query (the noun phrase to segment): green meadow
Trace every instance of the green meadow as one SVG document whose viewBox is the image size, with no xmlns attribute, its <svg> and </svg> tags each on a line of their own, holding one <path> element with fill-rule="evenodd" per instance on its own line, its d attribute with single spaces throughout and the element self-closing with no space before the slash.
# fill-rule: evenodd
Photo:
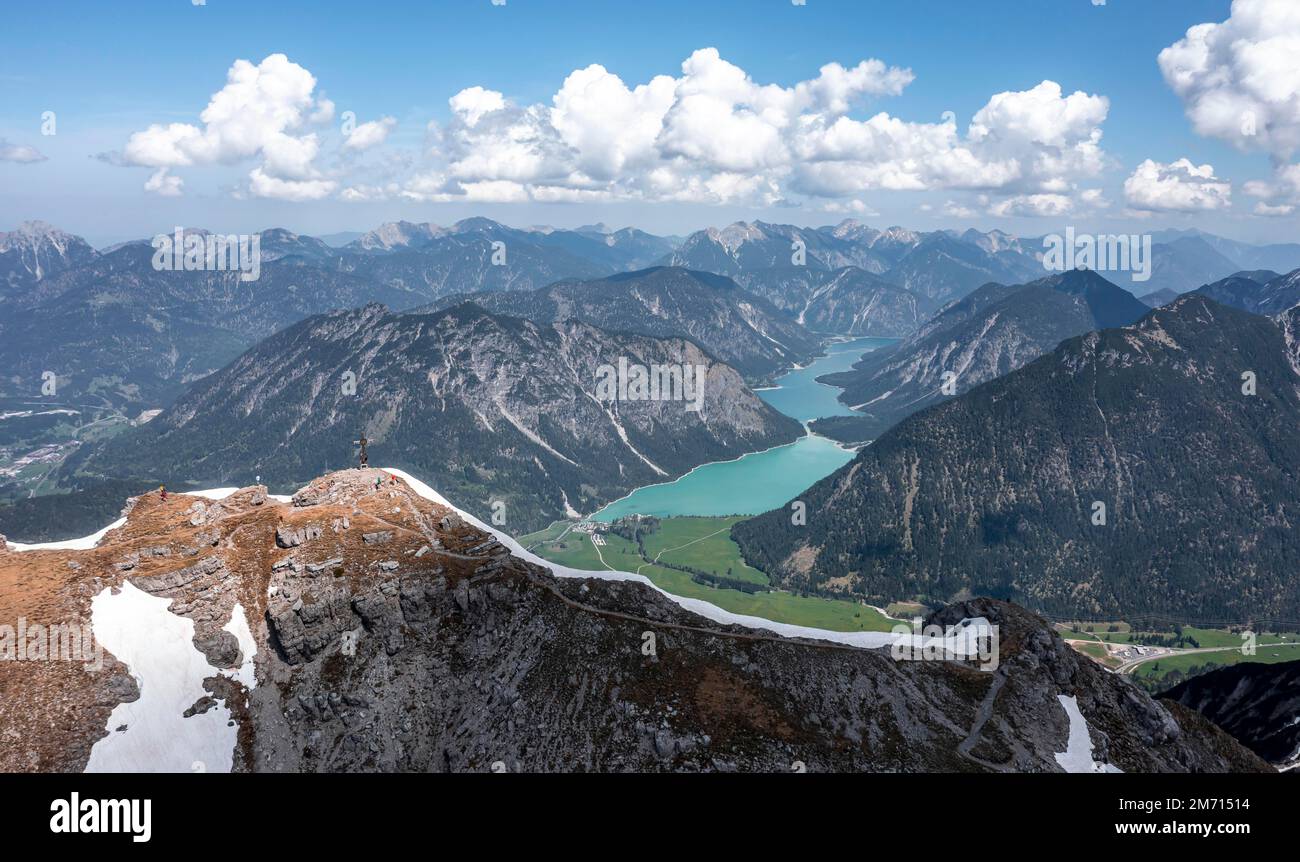
<svg viewBox="0 0 1300 862">
<path fill-rule="evenodd" d="M 612 533 L 604 533 L 604 547 L 594 545 L 589 535 L 568 528 L 568 524 L 557 523 L 519 540 L 546 560 L 579 569 L 627 571 L 642 574 L 666 592 L 688 598 L 701 599 L 733 613 L 755 616 L 774 621 L 837 631 L 888 631 L 899 622 L 864 604 L 851 600 L 804 596 L 778 590 L 764 590 L 751 593 L 731 588 L 717 588 L 695 581 L 690 573 L 658 564 L 655 560 L 765 587 L 770 583 L 765 574 L 745 564 L 729 530 L 739 517 L 680 517 L 663 519 L 655 532 L 643 538 L 644 556 L 636 544 Z"/>
</svg>

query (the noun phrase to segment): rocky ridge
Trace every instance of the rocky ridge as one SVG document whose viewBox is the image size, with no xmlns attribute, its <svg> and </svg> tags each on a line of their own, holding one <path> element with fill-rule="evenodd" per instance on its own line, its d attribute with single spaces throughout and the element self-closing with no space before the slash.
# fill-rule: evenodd
<svg viewBox="0 0 1300 862">
<path fill-rule="evenodd" d="M 195 620 L 194 644 L 213 666 L 210 700 L 227 704 L 239 726 L 235 771 L 1059 771 L 1056 754 L 1065 750 L 1070 722 L 1056 696 L 1074 695 L 1089 725 L 1094 758 L 1127 771 L 1268 771 L 1263 763 L 1194 713 L 1153 701 L 1128 682 L 1069 650 L 1043 621 L 1012 605 L 980 599 L 940 611 L 929 622 L 948 626 L 978 616 L 1000 626 L 1000 663 L 992 673 L 963 661 L 897 661 L 889 653 L 717 624 L 692 614 L 642 582 L 559 577 L 515 557 L 496 537 L 380 470 L 347 470 L 316 479 L 283 504 L 254 486 L 217 501 L 152 494 L 131 501 L 124 524 L 85 551 L 0 551 L 0 600 L 5 614 L 84 616 L 91 595 L 129 583 L 172 602 L 171 611 Z M 97 675 L 55 662 L 0 662 L 0 724 L 7 738 L 0 764 L 6 770 L 81 769 L 113 706 L 136 695 L 125 668 L 110 660 Z M 254 624 L 256 685 L 250 688 L 214 672 L 244 660 L 218 632 L 237 601 Z M 205 697 L 187 709 L 187 716 L 211 707 Z"/>
</svg>

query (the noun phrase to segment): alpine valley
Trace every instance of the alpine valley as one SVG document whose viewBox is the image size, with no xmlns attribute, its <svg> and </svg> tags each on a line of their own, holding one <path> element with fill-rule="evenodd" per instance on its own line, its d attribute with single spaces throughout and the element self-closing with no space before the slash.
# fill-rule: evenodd
<svg viewBox="0 0 1300 862">
<path fill-rule="evenodd" d="M 721 808 L 708 787 L 694 800 L 639 787 L 553 792 L 549 774 L 771 774 L 726 833 L 733 854 L 746 855 L 737 824 L 833 822 L 836 802 L 864 799 L 873 841 L 895 848 L 954 832 L 946 854 L 1071 853 L 1122 836 L 1191 836 L 1219 854 L 1284 853 L 1295 802 L 1250 776 L 1300 772 L 1300 0 L 805 2 L 242 2 L 92 3 L 10 3 L 0 29 L 0 774 L 0 819 L 8 845 L 117 846 L 346 857 L 457 828 L 472 838 L 567 836 L 576 820 L 616 822 L 628 837 Z M 236 787 L 209 774 L 375 773 L 305 786 L 248 777 Z M 866 795 L 822 794 L 804 773 L 859 773 Z M 446 793 L 457 774 L 490 774 L 491 794 Z"/>
<path fill-rule="evenodd" d="M 273 228 L 256 234 L 260 272 L 160 269 L 147 239 L 102 248 L 35 221 L 0 240 L 0 610 L 7 617 L 60 619 L 95 632 L 108 654 L 91 673 L 65 663 L 0 662 L 1 769 L 131 771 L 153 750 L 173 769 L 201 760 L 221 771 L 771 771 L 1268 772 L 1293 762 L 1277 704 L 1287 704 L 1300 596 L 1293 578 L 1300 466 L 1300 254 L 1293 245 L 1256 246 L 1196 232 L 1156 234 L 1150 283 L 1124 273 L 1044 270 L 1043 240 L 996 231 L 879 229 L 851 220 L 817 228 L 746 221 L 672 238 L 630 228 L 514 228 L 477 216 L 446 226 L 401 221 L 325 239 Z M 1259 628 L 1265 651 L 1239 684 L 1211 673 L 1244 629 Z M 1215 692 L 1231 685 L 1244 693 L 1227 707 Z M 928 646 L 937 660 L 899 660 Z"/>
</svg>

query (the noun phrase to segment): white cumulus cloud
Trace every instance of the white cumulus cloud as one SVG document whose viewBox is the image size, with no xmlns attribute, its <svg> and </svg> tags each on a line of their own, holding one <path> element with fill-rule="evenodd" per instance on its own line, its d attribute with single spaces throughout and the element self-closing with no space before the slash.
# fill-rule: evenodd
<svg viewBox="0 0 1300 862">
<path fill-rule="evenodd" d="M 768 206 L 807 202 L 818 209 L 850 212 L 864 209 L 863 199 L 880 190 L 975 191 L 991 198 L 980 205 L 1007 214 L 1060 214 L 1085 202 L 1086 185 L 1109 166 L 1100 141 L 1110 102 L 1102 95 L 1066 91 L 1054 81 L 992 95 L 962 129 L 952 114 L 930 123 L 865 110 L 872 101 L 899 95 L 914 80 L 912 70 L 869 58 L 854 65 L 825 64 L 814 77 L 788 85 L 760 82 L 712 48 L 700 48 L 683 61 L 678 74 L 659 74 L 642 83 L 629 83 L 598 63 L 574 70 L 565 77 L 547 103 L 520 104 L 481 84 L 463 89 L 449 97 L 450 117 L 429 125 L 429 148 L 423 154 L 367 166 L 345 157 L 328 171 L 320 169 L 321 142 L 313 127 L 334 117 L 335 105 L 317 94 L 315 76 L 280 53 L 258 63 L 238 59 L 195 123 L 156 124 L 131 135 L 116 162 L 155 169 L 146 186 L 158 194 L 180 194 L 179 170 L 189 166 L 256 162 L 241 193 L 304 202 L 334 195 L 353 201 L 399 197 L 426 202 L 593 202 L 625 200 Z M 364 152 L 386 141 L 397 122 L 390 116 L 345 129 L 341 154 Z"/>
<path fill-rule="evenodd" d="M 1255 213 L 1264 216 L 1283 216 L 1290 215 L 1300 208 L 1300 164 L 1282 165 L 1276 171 L 1271 181 L 1252 181 L 1244 184 L 1243 188 L 1247 194 L 1261 199 L 1254 208 Z"/>
<path fill-rule="evenodd" d="M 312 123 L 326 121 L 333 116 L 333 103 L 313 96 L 317 81 L 311 73 L 282 54 L 272 54 L 256 65 L 244 59 L 236 60 L 228 71 L 226 85 L 213 95 L 199 116 L 201 126 L 187 123 L 155 124 L 130 136 L 121 155 L 121 163 L 168 170 L 195 165 L 232 164 L 257 157 L 262 163 L 249 174 L 250 188 L 255 195 L 296 200 L 315 199 L 316 190 L 333 183 L 322 178 L 314 163 L 321 147 L 316 133 L 307 130 Z M 155 174 L 150 183 L 177 180 L 174 176 Z"/>
<path fill-rule="evenodd" d="M 1274 182 L 1246 184 L 1246 192 L 1270 199 L 1255 208 L 1261 215 L 1278 215 L 1300 203 L 1300 197 L 1286 172 L 1295 168 L 1287 164 L 1300 148 L 1300 32 L 1300 4 L 1292 0 L 1234 0 L 1228 20 L 1198 24 L 1187 30 L 1184 38 L 1161 51 L 1157 60 L 1167 83 L 1182 100 L 1187 114 L 1198 134 L 1224 140 L 1244 151 L 1256 150 L 1268 153 L 1274 161 Z"/>
<path fill-rule="evenodd" d="M 271 175 L 259 167 L 250 172 L 250 189 L 253 196 L 293 201 L 304 201 L 319 200 L 330 195 L 338 185 L 336 181 L 327 179 L 308 179 L 302 180 L 284 179 Z"/>
<path fill-rule="evenodd" d="M 993 202 L 988 211 L 993 215 L 1003 217 L 1055 217 L 1069 214 L 1075 210 L 1075 201 L 1069 195 L 1051 193 L 1017 195 Z"/>
<path fill-rule="evenodd" d="M 1143 161 L 1125 181 L 1124 190 L 1128 206 L 1134 210 L 1153 212 L 1190 212 L 1226 209 L 1231 203 L 1231 184 L 1216 177 L 1212 165 L 1206 164 L 1197 166 L 1185 157 L 1169 164 L 1163 164 L 1150 159 Z"/>
<path fill-rule="evenodd" d="M 460 91 L 449 100 L 450 108 L 467 126 L 474 127 L 484 115 L 501 110 L 505 107 L 505 98 L 500 92 L 487 90 L 480 86 L 475 86 Z"/>
<path fill-rule="evenodd" d="M 394 117 L 383 117 L 379 120 L 366 122 L 358 125 L 348 134 L 343 145 L 344 149 L 358 152 L 366 150 L 383 143 L 397 123 Z"/>
<path fill-rule="evenodd" d="M 1183 101 L 1188 115 L 1199 135 L 1223 139 L 1243 149 L 1261 149 L 1287 159 L 1300 145 L 1300 18 L 1300 5 L 1292 0 L 1234 0 L 1229 19 L 1221 23 L 1202 23 L 1189 28 L 1184 38 L 1161 51 L 1157 60 L 1167 83 Z"/>
<path fill-rule="evenodd" d="M 182 195 L 183 180 L 179 177 L 170 174 L 170 168 L 163 167 L 156 170 L 147 181 L 144 187 L 145 191 L 155 193 L 165 197 L 174 197 Z"/>
<path fill-rule="evenodd" d="M 881 112 L 862 119 L 855 113 L 872 99 L 897 95 L 913 80 L 913 72 L 871 58 L 849 68 L 833 62 L 822 67 L 814 78 L 786 86 L 758 82 L 711 47 L 694 51 L 682 64 L 680 76 L 662 75 L 632 86 L 600 64 L 570 72 L 548 104 L 517 105 L 495 90 L 475 85 L 450 97 L 451 121 L 432 127 L 437 165 L 405 181 L 404 195 L 421 200 L 641 200 L 773 204 L 797 197 L 849 202 L 875 190 L 977 189 L 1007 196 L 1053 195 L 1065 199 L 1077 191 L 1079 181 L 1098 175 L 1107 164 L 1099 143 L 1109 106 L 1106 97 L 1077 92 L 1066 95 L 1057 83 L 1047 80 L 1028 90 L 998 93 L 974 116 L 964 136 L 950 117 L 939 122 L 912 122 Z"/>
</svg>

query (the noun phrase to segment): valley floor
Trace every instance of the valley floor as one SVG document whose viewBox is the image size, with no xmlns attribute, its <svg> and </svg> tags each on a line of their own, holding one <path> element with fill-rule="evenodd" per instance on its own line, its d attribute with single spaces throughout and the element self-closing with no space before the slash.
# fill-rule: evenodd
<svg viewBox="0 0 1300 862">
<path fill-rule="evenodd" d="M 1064 640 L 1078 652 L 1119 673 L 1132 676 L 1138 683 L 1153 691 L 1164 691 L 1191 677 L 1219 668 L 1244 662 L 1275 663 L 1300 660 L 1300 632 L 1257 632 L 1253 654 L 1243 650 L 1241 629 L 1216 629 L 1187 626 L 1177 628 L 1136 630 L 1127 622 L 1104 623 L 1057 623 L 1055 627 Z"/>
<path fill-rule="evenodd" d="M 578 569 L 622 571 L 647 576 L 655 585 L 674 595 L 705 600 L 729 611 L 792 624 L 837 631 L 888 631 L 903 621 L 861 601 L 805 596 L 771 589 L 767 575 L 745 564 L 729 534 L 732 525 L 743 518 L 734 517 L 678 517 L 661 519 L 659 529 L 644 537 L 641 545 L 591 522 L 564 521 L 519 539 L 522 545 L 546 560 Z"/>
</svg>

